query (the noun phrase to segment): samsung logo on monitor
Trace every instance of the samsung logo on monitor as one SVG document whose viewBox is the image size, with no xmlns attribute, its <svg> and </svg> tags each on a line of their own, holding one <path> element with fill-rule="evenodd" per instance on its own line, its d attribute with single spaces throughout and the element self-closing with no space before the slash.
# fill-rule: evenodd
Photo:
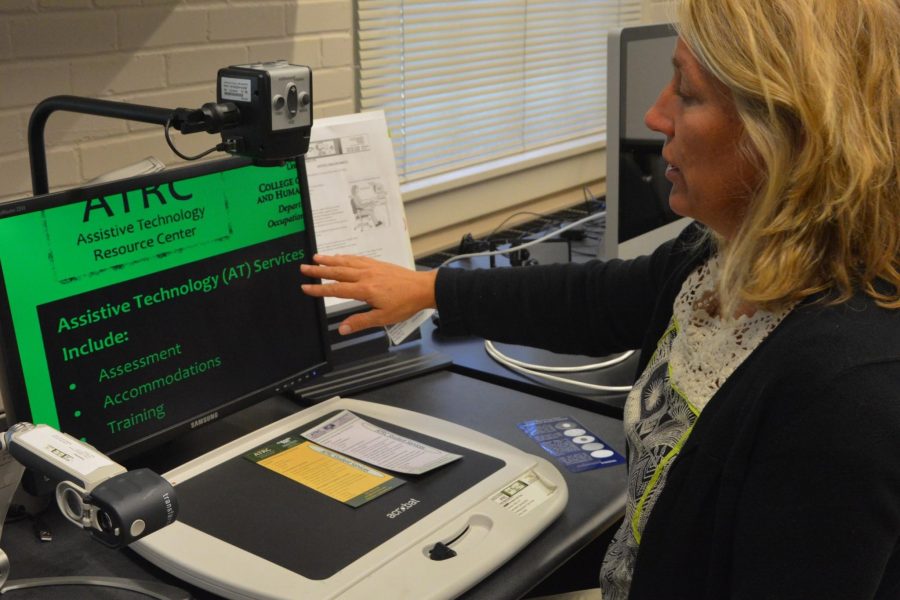
<svg viewBox="0 0 900 600">
<path fill-rule="evenodd" d="M 191 429 L 204 425 L 212 421 L 217 419 L 219 417 L 219 413 L 217 411 L 191 421 L 190 426 Z"/>
<path fill-rule="evenodd" d="M 20 205 L 13 207 L 7 207 L 1 210 L 0 211 L 0 217 L 24 212 L 28 208 L 24 205 L 20 204 Z"/>
</svg>

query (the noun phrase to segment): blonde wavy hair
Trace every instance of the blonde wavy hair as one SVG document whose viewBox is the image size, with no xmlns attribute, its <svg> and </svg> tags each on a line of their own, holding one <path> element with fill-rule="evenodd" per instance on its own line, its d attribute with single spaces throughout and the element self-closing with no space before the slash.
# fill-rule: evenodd
<svg viewBox="0 0 900 600">
<path fill-rule="evenodd" d="M 832 290 L 835 303 L 847 300 L 855 289 L 862 289 L 884 307 L 900 309 L 900 0 L 677 0 L 677 31 L 703 67 L 730 89 L 744 127 L 743 149 L 764 173 L 738 233 L 720 246 L 724 258 L 720 301 L 727 314 L 746 303 L 772 309 L 783 308 L 819 292 Z"/>
</svg>

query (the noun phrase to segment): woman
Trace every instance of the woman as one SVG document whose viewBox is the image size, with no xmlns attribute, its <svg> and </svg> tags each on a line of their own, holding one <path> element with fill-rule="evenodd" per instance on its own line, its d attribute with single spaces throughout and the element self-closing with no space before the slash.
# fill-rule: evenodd
<svg viewBox="0 0 900 600">
<path fill-rule="evenodd" d="M 646 125 L 664 134 L 671 209 L 698 222 L 648 257 L 629 261 L 468 272 L 452 268 L 419 274 L 361 258 L 320 256 L 303 274 L 337 280 L 330 285 L 304 285 L 306 293 L 365 299 L 374 309 L 344 321 L 341 332 L 399 321 L 426 307 L 438 306 L 443 329 L 571 353 L 602 354 L 638 347 L 642 350 L 637 382 L 624 407 L 630 475 L 625 518 L 603 561 L 600 584 L 604 600 L 764 598 L 900 599 L 900 220 L 900 4 L 895 0 L 676 0 L 680 38 L 673 56 L 674 77 L 646 116 Z"/>
</svg>

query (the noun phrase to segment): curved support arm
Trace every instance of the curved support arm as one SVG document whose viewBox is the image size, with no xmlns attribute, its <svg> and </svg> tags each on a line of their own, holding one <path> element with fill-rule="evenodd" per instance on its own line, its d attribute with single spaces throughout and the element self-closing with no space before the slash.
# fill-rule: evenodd
<svg viewBox="0 0 900 600">
<path fill-rule="evenodd" d="M 59 110 L 164 125 L 171 119 L 177 110 L 112 101 L 64 95 L 47 98 L 37 105 L 31 115 L 28 127 L 28 141 L 33 191 L 34 195 L 47 194 L 49 190 L 46 155 L 44 140 L 44 131 L 47 120 L 52 113 Z"/>
</svg>

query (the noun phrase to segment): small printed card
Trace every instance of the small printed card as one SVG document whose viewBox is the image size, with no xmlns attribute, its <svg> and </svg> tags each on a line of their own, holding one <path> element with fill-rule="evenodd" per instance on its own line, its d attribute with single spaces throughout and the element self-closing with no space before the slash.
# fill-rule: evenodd
<svg viewBox="0 0 900 600">
<path fill-rule="evenodd" d="M 280 439 L 259 447 L 245 454 L 246 459 L 349 506 L 358 507 L 406 483 L 401 479 L 397 478 L 303 439 L 297 432 L 286 435 Z"/>
<path fill-rule="evenodd" d="M 624 457 L 610 447 L 597 436 L 570 417 L 556 417 L 525 422 L 518 425 L 520 429 L 560 463 L 573 472 L 579 472 L 625 463 Z"/>
<path fill-rule="evenodd" d="M 344 410 L 315 427 L 301 432 L 304 437 L 322 446 L 384 469 L 405 474 L 419 475 L 459 459 L 461 455 L 443 451 L 388 431 L 374 424 L 368 422 L 347 410 Z"/>
</svg>

